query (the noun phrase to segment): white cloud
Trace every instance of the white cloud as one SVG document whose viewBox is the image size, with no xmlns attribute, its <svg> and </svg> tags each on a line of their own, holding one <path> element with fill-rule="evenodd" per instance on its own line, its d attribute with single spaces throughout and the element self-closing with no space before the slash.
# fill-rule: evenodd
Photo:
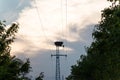
<svg viewBox="0 0 120 80">
<path fill-rule="evenodd" d="M 20 26 L 16 41 L 13 43 L 12 48 L 13 53 L 17 54 L 20 58 L 20 54 L 22 57 L 28 57 L 31 59 L 31 63 L 34 70 L 32 71 L 35 71 L 31 74 L 35 75 L 39 73 L 40 71 L 44 71 L 46 76 L 53 76 L 55 68 L 54 59 L 52 64 L 51 65 L 50 55 L 51 53 L 53 54 L 55 53 L 54 49 L 55 49 L 54 42 L 54 41 L 59 40 L 64 40 L 67 42 L 68 40 L 68 43 L 65 43 L 65 48 L 67 44 L 67 48 L 66 50 L 71 50 L 71 51 L 67 53 L 72 53 L 68 55 L 67 61 L 65 65 L 62 64 L 64 64 L 64 60 L 62 58 L 63 61 L 61 65 L 67 67 L 62 68 L 60 68 L 64 70 L 62 72 L 66 73 L 65 76 L 68 75 L 70 69 L 69 69 L 71 65 L 75 64 L 76 60 L 78 59 L 80 55 L 85 53 L 84 46 L 86 46 L 86 44 L 90 44 L 91 38 L 90 34 L 91 36 L 92 30 L 91 32 L 92 27 L 90 28 L 91 25 L 98 23 L 99 20 L 100 22 L 100 18 L 101 10 L 108 6 L 107 0 L 67 0 L 67 27 L 66 24 L 66 4 L 65 0 L 62 0 L 62 7 L 61 4 L 61 0 L 36 0 L 37 5 L 35 5 L 35 3 L 33 2 L 31 2 L 32 7 L 27 7 L 22 10 L 18 17 L 20 17 L 16 20 L 19 22 Z M 53 78 L 51 79 L 49 78 L 45 80 L 53 80 Z M 36 7 L 37 6 L 38 10 L 38 13 Z M 66 51 L 66 52 L 62 51 L 64 53 L 68 52 Z M 50 52 L 50 51 L 54 51 L 54 52 Z M 38 14 L 39 12 L 39 16 Z M 49 69 L 48 67 L 49 65 Z"/>
<path fill-rule="evenodd" d="M 76 40 L 80 39 L 80 35 L 77 33 L 81 30 L 86 26 L 90 24 L 96 24 L 100 19 L 100 11 L 106 6 L 108 6 L 108 4 L 106 1 L 106 0 L 69 0 L 67 2 L 67 27 L 66 24 L 66 4 L 65 0 L 61 2 L 61 0 L 36 0 L 36 5 L 35 2 L 31 2 L 31 3 L 33 7 L 26 7 L 19 15 L 18 21 L 20 25 L 19 34 L 19 36 L 22 35 L 26 37 L 24 38 L 22 37 L 18 37 L 19 40 L 19 38 L 25 40 L 23 41 L 16 42 L 16 45 L 13 45 L 13 47 L 17 46 L 19 47 L 18 51 L 17 49 L 12 49 L 18 52 L 20 51 L 27 50 L 31 47 L 32 47 L 31 51 L 38 50 L 49 49 L 54 49 L 54 45 L 52 43 L 58 39 L 65 39 L 65 38 L 69 41 L 78 41 Z M 70 27 L 76 27 L 77 31 L 77 32 L 72 33 L 69 31 Z M 78 26 L 71 26 L 71 23 L 72 24 L 77 24 Z M 30 43 L 25 43 L 28 42 Z M 37 9 L 36 7 L 37 5 Z"/>
</svg>

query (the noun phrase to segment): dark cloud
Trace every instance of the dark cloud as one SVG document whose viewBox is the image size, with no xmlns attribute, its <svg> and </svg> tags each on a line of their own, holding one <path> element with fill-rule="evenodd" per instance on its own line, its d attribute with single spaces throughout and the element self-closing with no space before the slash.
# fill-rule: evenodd
<svg viewBox="0 0 120 80">
<path fill-rule="evenodd" d="M 81 57 L 79 56 L 86 53 L 85 50 L 84 46 L 89 46 L 92 41 L 92 37 L 91 33 L 92 35 L 94 25 L 92 24 L 93 25 L 89 25 L 79 31 L 76 28 L 78 27 L 70 28 L 70 30 L 72 33 L 76 33 L 76 36 L 79 32 L 79 36 L 80 36 L 77 41 L 73 42 L 67 42 L 68 45 L 66 46 L 74 50 L 70 51 L 66 51 L 63 49 L 59 52 L 62 54 L 66 54 L 68 55 L 67 58 L 63 57 L 60 58 L 61 62 L 60 60 L 61 66 L 61 76 L 63 75 L 65 77 L 69 76 L 67 75 L 70 74 L 70 70 L 72 65 L 76 64 L 76 61 Z M 51 54 L 55 54 L 55 50 L 41 50 L 33 51 L 28 50 L 24 51 L 24 53 L 18 53 L 18 55 L 17 56 L 22 59 L 26 58 L 30 58 L 32 69 L 33 67 L 33 72 L 29 73 L 32 75 L 34 76 L 32 77 L 36 77 L 40 72 L 44 72 L 45 76 L 45 80 L 54 80 L 55 78 L 55 57 L 51 57 Z M 60 40 L 65 42 L 67 40 L 62 39 Z M 82 41 L 81 41 L 80 37 L 81 38 L 84 38 L 82 39 L 86 41 Z M 27 48 L 29 49 L 33 48 L 31 47 Z M 31 54 L 32 52 L 32 56 Z"/>
<path fill-rule="evenodd" d="M 88 25 L 84 28 L 80 30 L 79 34 L 84 41 L 88 43 L 85 45 L 90 45 L 93 40 L 92 38 L 92 34 L 94 27 L 96 24 L 90 24 L 92 25 Z"/>
<path fill-rule="evenodd" d="M 76 50 L 83 51 L 84 47 L 85 46 L 90 46 L 91 42 L 93 41 L 92 36 L 92 34 L 94 27 L 95 24 L 91 24 L 86 26 L 85 27 L 80 29 L 80 26 L 82 26 L 77 24 L 73 24 L 69 26 L 69 32 L 71 32 L 67 35 L 71 35 L 74 34 L 80 36 L 78 37 L 77 37 L 76 41 L 66 41 L 66 39 L 59 38 L 57 39 L 66 43 L 64 44 L 67 44 L 69 48 L 70 48 L 76 51 Z M 81 53 L 83 54 L 84 52 Z M 81 49 L 83 50 L 80 50 Z"/>
<path fill-rule="evenodd" d="M 24 54 L 25 53 L 17 55 L 20 56 L 18 57 L 24 59 L 29 57 L 31 62 L 31 65 L 33 69 L 31 73 L 29 74 L 32 75 L 33 77 L 37 77 L 35 76 L 39 75 L 40 72 L 44 72 L 45 76 L 45 80 L 54 80 L 55 78 L 55 65 L 56 61 L 55 63 L 55 57 L 51 57 L 51 55 L 50 50 L 44 51 L 46 50 L 40 51 L 42 50 L 34 52 L 36 54 L 32 56 Z M 71 54 L 70 54 L 69 53 L 67 58 L 65 57 L 61 57 L 60 60 L 61 58 L 60 64 L 61 62 L 61 75 L 64 75 L 65 78 L 70 72 L 70 66 L 74 64 L 76 62 L 76 58 L 79 56 Z M 53 54 L 56 52 L 54 51 L 51 52 L 55 52 Z"/>
</svg>

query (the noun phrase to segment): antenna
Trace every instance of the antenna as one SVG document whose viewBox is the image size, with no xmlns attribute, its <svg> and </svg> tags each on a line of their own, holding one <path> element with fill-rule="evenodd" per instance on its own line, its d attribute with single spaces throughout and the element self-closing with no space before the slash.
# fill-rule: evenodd
<svg viewBox="0 0 120 80">
<path fill-rule="evenodd" d="M 56 47 L 56 54 L 52 54 L 51 56 L 55 56 L 56 58 L 56 73 L 55 76 L 56 74 L 55 80 L 61 80 L 60 75 L 60 56 L 64 56 L 67 57 L 67 55 L 59 54 L 59 47 L 64 47 L 63 42 L 61 41 L 58 41 L 54 42 L 54 43 Z"/>
</svg>

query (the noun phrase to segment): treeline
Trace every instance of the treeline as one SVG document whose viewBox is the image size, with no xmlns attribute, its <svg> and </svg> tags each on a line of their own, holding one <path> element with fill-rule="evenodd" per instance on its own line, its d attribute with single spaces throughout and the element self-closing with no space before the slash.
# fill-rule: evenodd
<svg viewBox="0 0 120 80">
<path fill-rule="evenodd" d="M 107 0 L 109 1 L 113 4 L 110 7 L 106 8 L 102 11 L 102 16 L 101 20 L 98 25 L 96 25 L 92 34 L 94 40 L 91 45 L 91 46 L 86 48 L 86 51 L 87 55 L 82 55 L 78 61 L 77 60 L 77 64 L 73 65 L 71 68 L 71 74 L 65 79 L 68 80 L 120 80 L 120 0 Z"/>
</svg>

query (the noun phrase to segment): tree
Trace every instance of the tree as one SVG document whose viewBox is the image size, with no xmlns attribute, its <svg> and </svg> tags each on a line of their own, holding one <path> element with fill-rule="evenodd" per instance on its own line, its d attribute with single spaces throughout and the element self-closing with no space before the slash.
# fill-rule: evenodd
<svg viewBox="0 0 120 80">
<path fill-rule="evenodd" d="M 106 1 L 115 2 L 120 1 L 120 0 L 108 0 Z"/>
<path fill-rule="evenodd" d="M 37 78 L 34 80 L 43 80 L 44 76 L 44 73 L 42 71 Z"/>
<path fill-rule="evenodd" d="M 44 72 L 41 72 L 37 78 L 34 80 L 43 80 L 44 76 Z"/>
<path fill-rule="evenodd" d="M 29 60 L 28 58 L 26 62 L 23 62 L 23 61 L 19 59 L 14 56 L 11 56 L 10 54 L 11 48 L 10 46 L 12 42 L 14 42 L 15 37 L 15 33 L 17 33 L 18 29 L 18 23 L 13 23 L 10 27 L 6 27 L 5 22 L 6 21 L 0 21 L 0 80 L 23 80 L 23 78 L 25 78 L 24 80 L 28 80 L 27 76 L 26 78 L 25 75 L 25 74 L 29 73 L 30 69 L 31 69 Z M 23 75 L 24 73 L 24 76 Z"/>
<path fill-rule="evenodd" d="M 99 24 L 95 26 L 95 27 L 94 31 L 92 35 L 94 40 L 94 42 L 92 42 L 91 46 L 87 48 L 87 55 L 82 55 L 80 59 L 81 60 L 78 60 L 77 64 L 72 66 L 71 73 L 67 79 L 68 80 L 120 80 L 120 41 L 119 43 L 120 39 L 120 4 L 115 4 L 117 3 L 115 2 L 118 1 L 120 2 L 120 0 L 108 0 L 111 1 L 113 3 L 112 6 L 109 7 L 104 9 L 102 12 L 102 18 Z"/>
</svg>

